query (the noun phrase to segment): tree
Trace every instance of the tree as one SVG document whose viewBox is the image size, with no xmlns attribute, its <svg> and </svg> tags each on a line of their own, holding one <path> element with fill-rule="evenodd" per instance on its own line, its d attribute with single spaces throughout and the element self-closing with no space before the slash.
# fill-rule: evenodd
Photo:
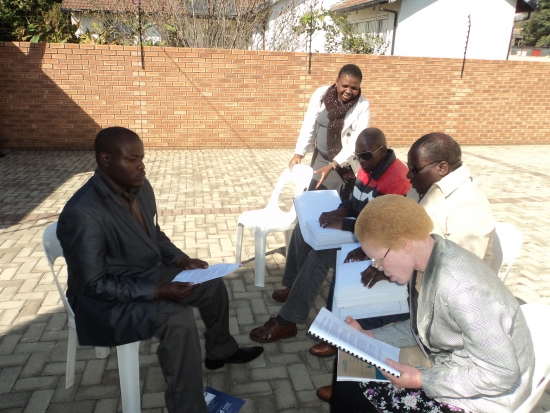
<svg viewBox="0 0 550 413">
<path fill-rule="evenodd" d="M 532 13 L 530 19 L 522 23 L 520 27 L 522 28 L 523 41 L 525 45 L 543 47 L 550 47 L 550 0 L 538 0 L 538 10 Z"/>
<path fill-rule="evenodd" d="M 301 25 L 295 28 L 298 31 L 302 31 L 308 34 L 310 38 L 313 33 L 321 30 L 325 32 L 325 50 L 329 53 L 370 54 L 384 54 L 390 44 L 382 36 L 366 33 L 355 33 L 352 25 L 347 19 L 347 14 L 337 14 L 327 10 L 321 9 L 303 15 L 300 20 Z"/>
<path fill-rule="evenodd" d="M 137 0 L 110 0 L 109 9 L 105 10 L 105 0 L 91 0 L 92 4 L 96 4 L 98 22 L 97 31 L 91 30 L 85 38 L 104 38 L 106 42 L 113 42 L 119 44 L 137 44 L 141 33 L 141 42 L 179 47 L 242 49 L 250 48 L 253 42 L 254 34 L 259 33 L 266 23 L 271 9 L 269 1 L 261 0 L 171 0 L 145 1 L 140 4 Z M 104 35 L 107 30 L 109 36 Z"/>
<path fill-rule="evenodd" d="M 77 39 L 74 34 L 77 28 L 71 24 L 69 18 L 61 10 L 61 0 L 0 0 L 0 40 L 7 41 L 56 42 L 55 43 L 75 42 Z"/>
</svg>

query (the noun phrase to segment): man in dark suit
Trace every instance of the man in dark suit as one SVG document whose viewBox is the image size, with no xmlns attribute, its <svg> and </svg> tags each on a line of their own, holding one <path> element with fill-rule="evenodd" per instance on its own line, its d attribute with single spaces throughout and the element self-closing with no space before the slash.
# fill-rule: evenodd
<svg viewBox="0 0 550 413">
<path fill-rule="evenodd" d="M 229 332 L 228 317 L 228 295 L 223 281 L 218 279 L 197 285 L 171 281 L 183 269 L 208 268 L 208 263 L 189 257 L 174 245 L 159 227 L 153 189 L 145 177 L 144 146 L 139 136 L 130 130 L 118 126 L 101 130 L 95 141 L 95 150 L 98 167 L 93 177 L 68 201 L 59 218 L 57 234 L 63 249 L 68 268 L 68 283 L 67 296 L 74 311 L 79 341 L 81 345 L 116 346 L 157 336 L 160 341 L 157 354 L 167 385 L 165 400 L 170 413 L 207 412 L 203 394 L 201 354 L 199 335 L 191 307 L 198 307 L 205 325 L 206 369 L 222 368 L 226 363 L 246 363 L 258 357 L 264 349 L 260 347 L 240 348 Z"/>
</svg>

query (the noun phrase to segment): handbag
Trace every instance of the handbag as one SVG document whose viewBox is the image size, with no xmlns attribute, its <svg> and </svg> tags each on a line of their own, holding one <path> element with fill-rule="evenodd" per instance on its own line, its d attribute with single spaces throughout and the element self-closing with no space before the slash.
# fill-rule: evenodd
<svg viewBox="0 0 550 413">
<path fill-rule="evenodd" d="M 343 167 L 339 166 L 335 168 L 335 170 L 345 184 L 355 183 L 356 177 L 354 172 L 351 166 L 347 165 Z"/>
</svg>

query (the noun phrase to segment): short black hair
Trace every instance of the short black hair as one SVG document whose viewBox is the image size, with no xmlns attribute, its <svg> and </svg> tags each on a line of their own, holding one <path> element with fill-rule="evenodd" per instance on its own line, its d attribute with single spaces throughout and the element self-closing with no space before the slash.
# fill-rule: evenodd
<svg viewBox="0 0 550 413">
<path fill-rule="evenodd" d="M 129 129 L 122 127 L 109 127 L 101 130 L 96 137 L 94 144 L 94 147 L 96 159 L 99 165 L 99 157 L 102 152 L 104 152 L 112 154 L 118 151 L 119 144 L 121 143 L 124 138 L 131 137 L 139 137 L 136 133 Z"/>
<path fill-rule="evenodd" d="M 364 141 L 368 147 L 372 147 L 376 146 L 377 148 L 381 146 L 387 147 L 387 144 L 385 134 L 380 129 L 376 128 L 367 128 L 362 131 L 358 136 L 357 141 Z"/>
<path fill-rule="evenodd" d="M 449 165 L 452 172 L 462 165 L 461 156 L 461 148 L 457 141 L 452 138 L 451 136 L 441 132 L 433 132 L 423 136 L 412 145 L 411 150 L 418 150 L 422 149 L 424 156 L 428 158 L 427 160 L 431 162 L 440 161 L 446 161 Z"/>
<path fill-rule="evenodd" d="M 339 72 L 338 77 L 339 78 L 344 75 L 348 75 L 352 77 L 357 78 L 361 83 L 362 79 L 362 73 L 360 69 L 357 65 L 353 64 L 347 64 L 342 67 Z"/>
</svg>

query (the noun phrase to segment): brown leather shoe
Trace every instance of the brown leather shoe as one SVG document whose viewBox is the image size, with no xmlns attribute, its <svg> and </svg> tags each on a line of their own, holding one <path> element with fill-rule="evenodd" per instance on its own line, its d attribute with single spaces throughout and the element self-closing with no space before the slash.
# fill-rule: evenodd
<svg viewBox="0 0 550 413">
<path fill-rule="evenodd" d="M 293 337 L 297 335 L 297 328 L 295 323 L 285 326 L 278 325 L 275 319 L 275 316 L 271 316 L 269 320 L 263 325 L 259 327 L 252 330 L 249 335 L 249 338 L 254 341 L 264 343 L 275 342 L 281 339 L 289 338 Z"/>
<path fill-rule="evenodd" d="M 332 395 L 332 385 L 327 385 L 329 386 L 324 386 L 318 389 L 316 393 L 319 398 L 324 401 L 328 403 L 330 403 Z"/>
<path fill-rule="evenodd" d="M 324 342 L 320 342 L 310 348 L 309 352 L 313 355 L 321 357 L 327 357 L 335 355 L 337 352 L 337 347 L 336 347 Z"/>
<path fill-rule="evenodd" d="M 289 295 L 291 289 L 289 288 L 284 288 L 286 289 L 279 290 L 275 290 L 272 295 L 272 297 L 275 301 L 282 302 L 286 302 Z"/>
</svg>

